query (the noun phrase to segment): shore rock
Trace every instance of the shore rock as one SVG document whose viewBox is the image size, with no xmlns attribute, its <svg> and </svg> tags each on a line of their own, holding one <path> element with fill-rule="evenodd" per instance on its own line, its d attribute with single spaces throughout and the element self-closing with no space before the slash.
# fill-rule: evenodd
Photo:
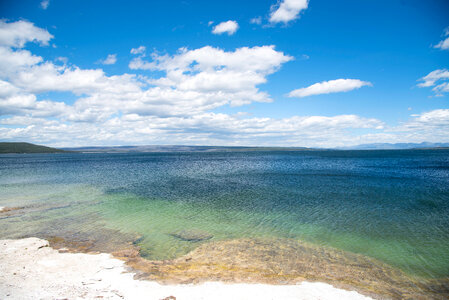
<svg viewBox="0 0 449 300">
<path fill-rule="evenodd" d="M 108 254 L 61 253 L 50 247 L 47 241 L 35 238 L 28 238 L 19 240 L 0 240 L 0 299 L 18 299 L 22 300 L 47 299 L 110 299 L 153 300 L 168 299 L 191 300 L 223 300 L 227 299 L 240 300 L 254 299 L 263 300 L 331 300 L 335 299 L 364 300 L 371 299 L 356 292 L 339 289 L 328 284 L 316 282 L 302 282 L 296 285 L 236 284 L 228 284 L 220 282 L 208 282 L 198 285 L 163 285 L 153 281 L 135 280 L 133 275 L 123 261 L 113 258 Z"/>
</svg>

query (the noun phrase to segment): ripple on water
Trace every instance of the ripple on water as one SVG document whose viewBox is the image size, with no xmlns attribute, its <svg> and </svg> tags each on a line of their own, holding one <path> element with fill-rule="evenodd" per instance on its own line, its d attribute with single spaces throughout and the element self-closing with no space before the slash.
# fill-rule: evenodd
<svg viewBox="0 0 449 300">
<path fill-rule="evenodd" d="M 323 151 L 300 153 L 271 151 L 260 153 L 169 153 L 36 155 L 0 157 L 0 206 L 20 208 L 0 213 L 0 235 L 3 239 L 33 236 L 51 239 L 53 246 L 85 251 L 122 252 L 129 262 L 146 272 L 142 276 L 163 281 L 173 280 L 186 282 L 211 279 L 281 283 L 292 283 L 307 276 L 312 279 L 356 286 L 366 291 L 372 291 L 394 298 L 435 298 L 447 296 L 447 281 L 449 266 L 449 218 L 448 151 L 377 151 L 359 152 Z M 208 233 L 200 236 L 178 234 L 193 229 Z"/>
</svg>

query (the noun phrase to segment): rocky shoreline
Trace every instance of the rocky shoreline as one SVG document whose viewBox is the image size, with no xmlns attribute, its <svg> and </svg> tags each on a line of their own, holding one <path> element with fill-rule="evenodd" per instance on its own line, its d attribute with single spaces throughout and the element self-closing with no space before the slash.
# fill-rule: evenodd
<svg viewBox="0 0 449 300">
<path fill-rule="evenodd" d="M 208 282 L 200 284 L 187 284 L 165 285 L 155 281 L 137 280 L 130 268 L 126 266 L 124 261 L 114 258 L 109 254 L 63 253 L 50 247 L 48 241 L 36 238 L 28 238 L 17 240 L 0 240 L 0 299 L 144 299 L 355 299 L 371 299 L 354 291 L 339 289 L 325 283 L 304 281 L 295 285 L 243 284 L 232 284 L 221 282 Z"/>
</svg>

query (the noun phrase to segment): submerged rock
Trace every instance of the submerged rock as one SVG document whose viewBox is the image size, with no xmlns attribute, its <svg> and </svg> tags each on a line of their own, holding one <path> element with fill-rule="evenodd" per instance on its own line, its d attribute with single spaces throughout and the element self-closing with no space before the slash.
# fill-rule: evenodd
<svg viewBox="0 0 449 300">
<path fill-rule="evenodd" d="M 184 230 L 172 233 L 170 235 L 182 240 L 186 241 L 195 242 L 207 240 L 211 239 L 214 236 L 209 233 L 201 230 L 194 229 L 190 229 L 188 230 Z"/>
<path fill-rule="evenodd" d="M 137 245 L 143 242 L 143 241 L 145 237 L 142 235 L 140 236 L 138 236 L 132 243 L 133 245 Z"/>
</svg>

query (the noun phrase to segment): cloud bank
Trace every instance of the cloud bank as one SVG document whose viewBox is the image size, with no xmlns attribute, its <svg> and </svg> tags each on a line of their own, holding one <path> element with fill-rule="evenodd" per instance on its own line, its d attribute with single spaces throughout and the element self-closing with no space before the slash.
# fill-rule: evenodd
<svg viewBox="0 0 449 300">
<path fill-rule="evenodd" d="M 209 46 L 193 49 L 182 48 L 172 55 L 146 54 L 144 46 L 130 50 L 134 56 L 129 64 L 130 70 L 161 74 L 155 77 L 127 73 L 109 76 L 100 68 L 84 69 L 71 64 L 64 58 L 64 64 L 57 64 L 33 53 L 23 47 L 28 43 L 36 43 L 42 46 L 48 45 L 53 37 L 48 31 L 26 21 L 10 22 L 0 21 L 0 140 L 5 141 L 26 141 L 57 146 L 171 144 L 204 145 L 246 145 L 327 147 L 369 142 L 414 141 L 447 141 L 449 129 L 449 110 L 435 110 L 411 116 L 409 120 L 395 127 L 389 127 L 380 120 L 351 114 L 328 116 L 309 116 L 293 115 L 283 118 L 252 116 L 245 111 L 245 106 L 254 103 L 268 103 L 274 101 L 262 87 L 270 75 L 276 72 L 293 58 L 272 46 L 244 47 L 229 51 Z M 48 92 L 66 92 L 74 96 L 74 101 L 66 102 L 48 96 Z M 238 107 L 241 113 L 224 113 L 217 109 L 229 106 Z M 433 75 L 423 80 L 425 85 L 436 84 Z M 339 85 L 338 90 L 352 89 L 357 87 Z M 446 76 L 443 69 L 437 77 Z M 326 87 L 327 92 L 337 89 Z M 356 80 L 359 85 L 368 85 Z"/>
</svg>

